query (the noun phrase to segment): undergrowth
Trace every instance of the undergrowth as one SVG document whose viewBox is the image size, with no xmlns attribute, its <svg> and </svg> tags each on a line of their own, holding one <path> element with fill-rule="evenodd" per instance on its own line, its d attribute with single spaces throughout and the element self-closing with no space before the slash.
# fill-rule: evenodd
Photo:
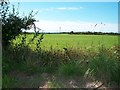
<svg viewBox="0 0 120 90">
<path fill-rule="evenodd" d="M 64 49 L 64 51 L 59 51 L 61 50 L 56 51 L 52 50 L 53 51 L 46 51 L 39 49 L 38 49 L 34 51 L 28 47 L 23 47 L 19 49 L 16 47 L 10 47 L 5 50 L 3 50 L 3 86 L 7 87 L 8 86 L 9 88 L 11 80 L 9 78 L 9 73 L 13 71 L 18 71 L 27 73 L 31 74 L 40 73 L 53 73 L 60 74 L 64 76 L 79 76 L 94 77 L 95 80 L 98 80 L 104 82 L 107 86 L 107 84 L 112 85 L 112 83 L 116 83 L 116 85 L 120 85 L 120 81 L 119 77 L 120 73 L 120 68 L 119 70 L 120 64 L 119 57 L 120 57 L 118 53 L 119 53 L 120 48 L 116 46 L 116 47 L 108 49 L 104 47 L 100 47 L 99 50 L 100 51 L 90 51 L 78 50 L 70 49 L 72 50 Z"/>
</svg>

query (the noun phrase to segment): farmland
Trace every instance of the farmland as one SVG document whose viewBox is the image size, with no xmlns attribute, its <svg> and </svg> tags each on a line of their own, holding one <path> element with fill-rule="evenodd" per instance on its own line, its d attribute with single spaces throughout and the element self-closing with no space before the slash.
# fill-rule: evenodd
<svg viewBox="0 0 120 90">
<path fill-rule="evenodd" d="M 44 34 L 44 39 L 42 40 L 41 47 L 42 49 L 47 50 L 51 49 L 51 48 L 56 50 L 60 49 L 60 50 L 64 48 L 71 48 L 76 49 L 83 48 L 81 49 L 91 48 L 95 48 L 93 49 L 97 48 L 102 45 L 108 48 L 110 48 L 118 44 L 118 36 L 112 35 L 78 35 L 62 34 Z M 21 41 L 21 37 L 20 39 L 21 35 L 20 37 L 17 37 L 15 41 L 14 39 L 14 43 L 17 43 Z M 27 35 L 27 41 L 29 41 L 33 36 L 34 35 L 31 34 Z M 35 44 L 37 40 L 35 40 L 33 44 L 30 45 L 33 50 L 35 48 Z"/>
</svg>

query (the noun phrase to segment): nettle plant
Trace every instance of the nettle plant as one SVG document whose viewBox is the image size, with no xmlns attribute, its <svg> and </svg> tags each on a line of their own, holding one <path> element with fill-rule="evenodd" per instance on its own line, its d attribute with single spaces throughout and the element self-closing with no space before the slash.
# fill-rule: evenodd
<svg viewBox="0 0 120 90">
<path fill-rule="evenodd" d="M 26 16 L 20 17 L 19 14 L 19 10 L 17 9 L 15 9 L 14 4 L 11 11 L 9 5 L 11 4 L 8 2 L 4 2 L 4 1 L 0 3 L 0 7 L 1 5 L 0 10 L 1 15 L 2 27 L 2 46 L 4 47 L 9 46 L 11 41 L 17 37 L 15 36 L 17 36 L 21 35 L 22 37 L 22 42 L 18 44 L 17 43 L 17 47 L 25 46 L 25 45 L 26 41 L 26 38 L 27 30 L 31 30 L 29 29 L 33 28 L 35 32 L 34 31 L 34 35 L 30 41 L 29 39 L 29 43 L 26 46 L 28 46 L 31 42 L 35 41 L 33 40 L 39 36 L 39 30 L 42 30 L 40 29 L 39 29 L 35 26 L 35 23 L 36 21 L 34 17 L 38 12 L 34 13 L 33 11 L 30 12 L 28 16 Z M 39 38 L 38 44 L 40 44 L 40 42 L 41 42 L 43 38 L 43 33 Z M 36 46 L 39 48 L 41 48 L 38 45 Z M 36 29 L 38 29 L 38 30 L 37 32 Z"/>
</svg>

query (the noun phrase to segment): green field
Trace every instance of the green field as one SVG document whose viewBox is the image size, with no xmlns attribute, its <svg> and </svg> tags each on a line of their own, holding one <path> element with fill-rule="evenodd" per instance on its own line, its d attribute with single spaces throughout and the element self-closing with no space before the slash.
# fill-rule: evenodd
<svg viewBox="0 0 120 90">
<path fill-rule="evenodd" d="M 110 35 L 78 35 L 62 34 L 44 34 L 44 39 L 42 41 L 41 45 L 42 49 L 46 50 L 51 48 L 57 50 L 57 49 L 70 48 L 79 49 L 77 48 L 82 48 L 84 49 L 93 47 L 91 48 L 97 48 L 102 45 L 104 45 L 106 47 L 111 48 L 113 46 L 118 44 L 118 36 Z M 27 41 L 29 41 L 33 36 L 33 34 L 29 34 L 28 36 L 27 34 Z M 33 50 L 35 48 L 35 44 L 37 40 L 36 39 L 34 43 L 30 45 Z M 17 43 L 21 41 L 20 37 L 16 39 L 15 43 Z"/>
</svg>

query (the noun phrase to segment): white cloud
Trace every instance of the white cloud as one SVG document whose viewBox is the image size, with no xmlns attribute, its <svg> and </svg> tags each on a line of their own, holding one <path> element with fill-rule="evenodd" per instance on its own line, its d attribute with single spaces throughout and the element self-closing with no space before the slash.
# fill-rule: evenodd
<svg viewBox="0 0 120 90">
<path fill-rule="evenodd" d="M 55 9 L 59 10 L 79 10 L 84 8 L 82 7 L 60 7 Z"/>
<path fill-rule="evenodd" d="M 57 8 L 53 7 L 48 7 L 50 8 L 46 8 L 34 9 L 37 10 L 40 12 L 48 11 L 61 10 L 79 10 L 85 8 L 83 7 L 55 7 Z"/>
<path fill-rule="evenodd" d="M 55 9 L 59 10 L 66 10 L 68 8 L 64 7 L 60 7 Z"/>
<path fill-rule="evenodd" d="M 77 21 L 79 22 L 71 21 L 48 21 L 42 20 L 40 21 L 35 23 L 37 27 L 41 28 L 44 32 L 68 32 L 72 31 L 76 32 L 85 31 L 83 32 L 88 31 L 90 31 L 95 32 L 93 31 L 100 32 L 118 32 L 118 25 L 117 24 L 105 23 L 105 25 L 103 24 L 98 23 L 96 27 L 95 28 L 96 23 L 90 22 L 81 22 Z M 61 29 L 58 28 L 62 27 L 61 28 Z"/>
</svg>

